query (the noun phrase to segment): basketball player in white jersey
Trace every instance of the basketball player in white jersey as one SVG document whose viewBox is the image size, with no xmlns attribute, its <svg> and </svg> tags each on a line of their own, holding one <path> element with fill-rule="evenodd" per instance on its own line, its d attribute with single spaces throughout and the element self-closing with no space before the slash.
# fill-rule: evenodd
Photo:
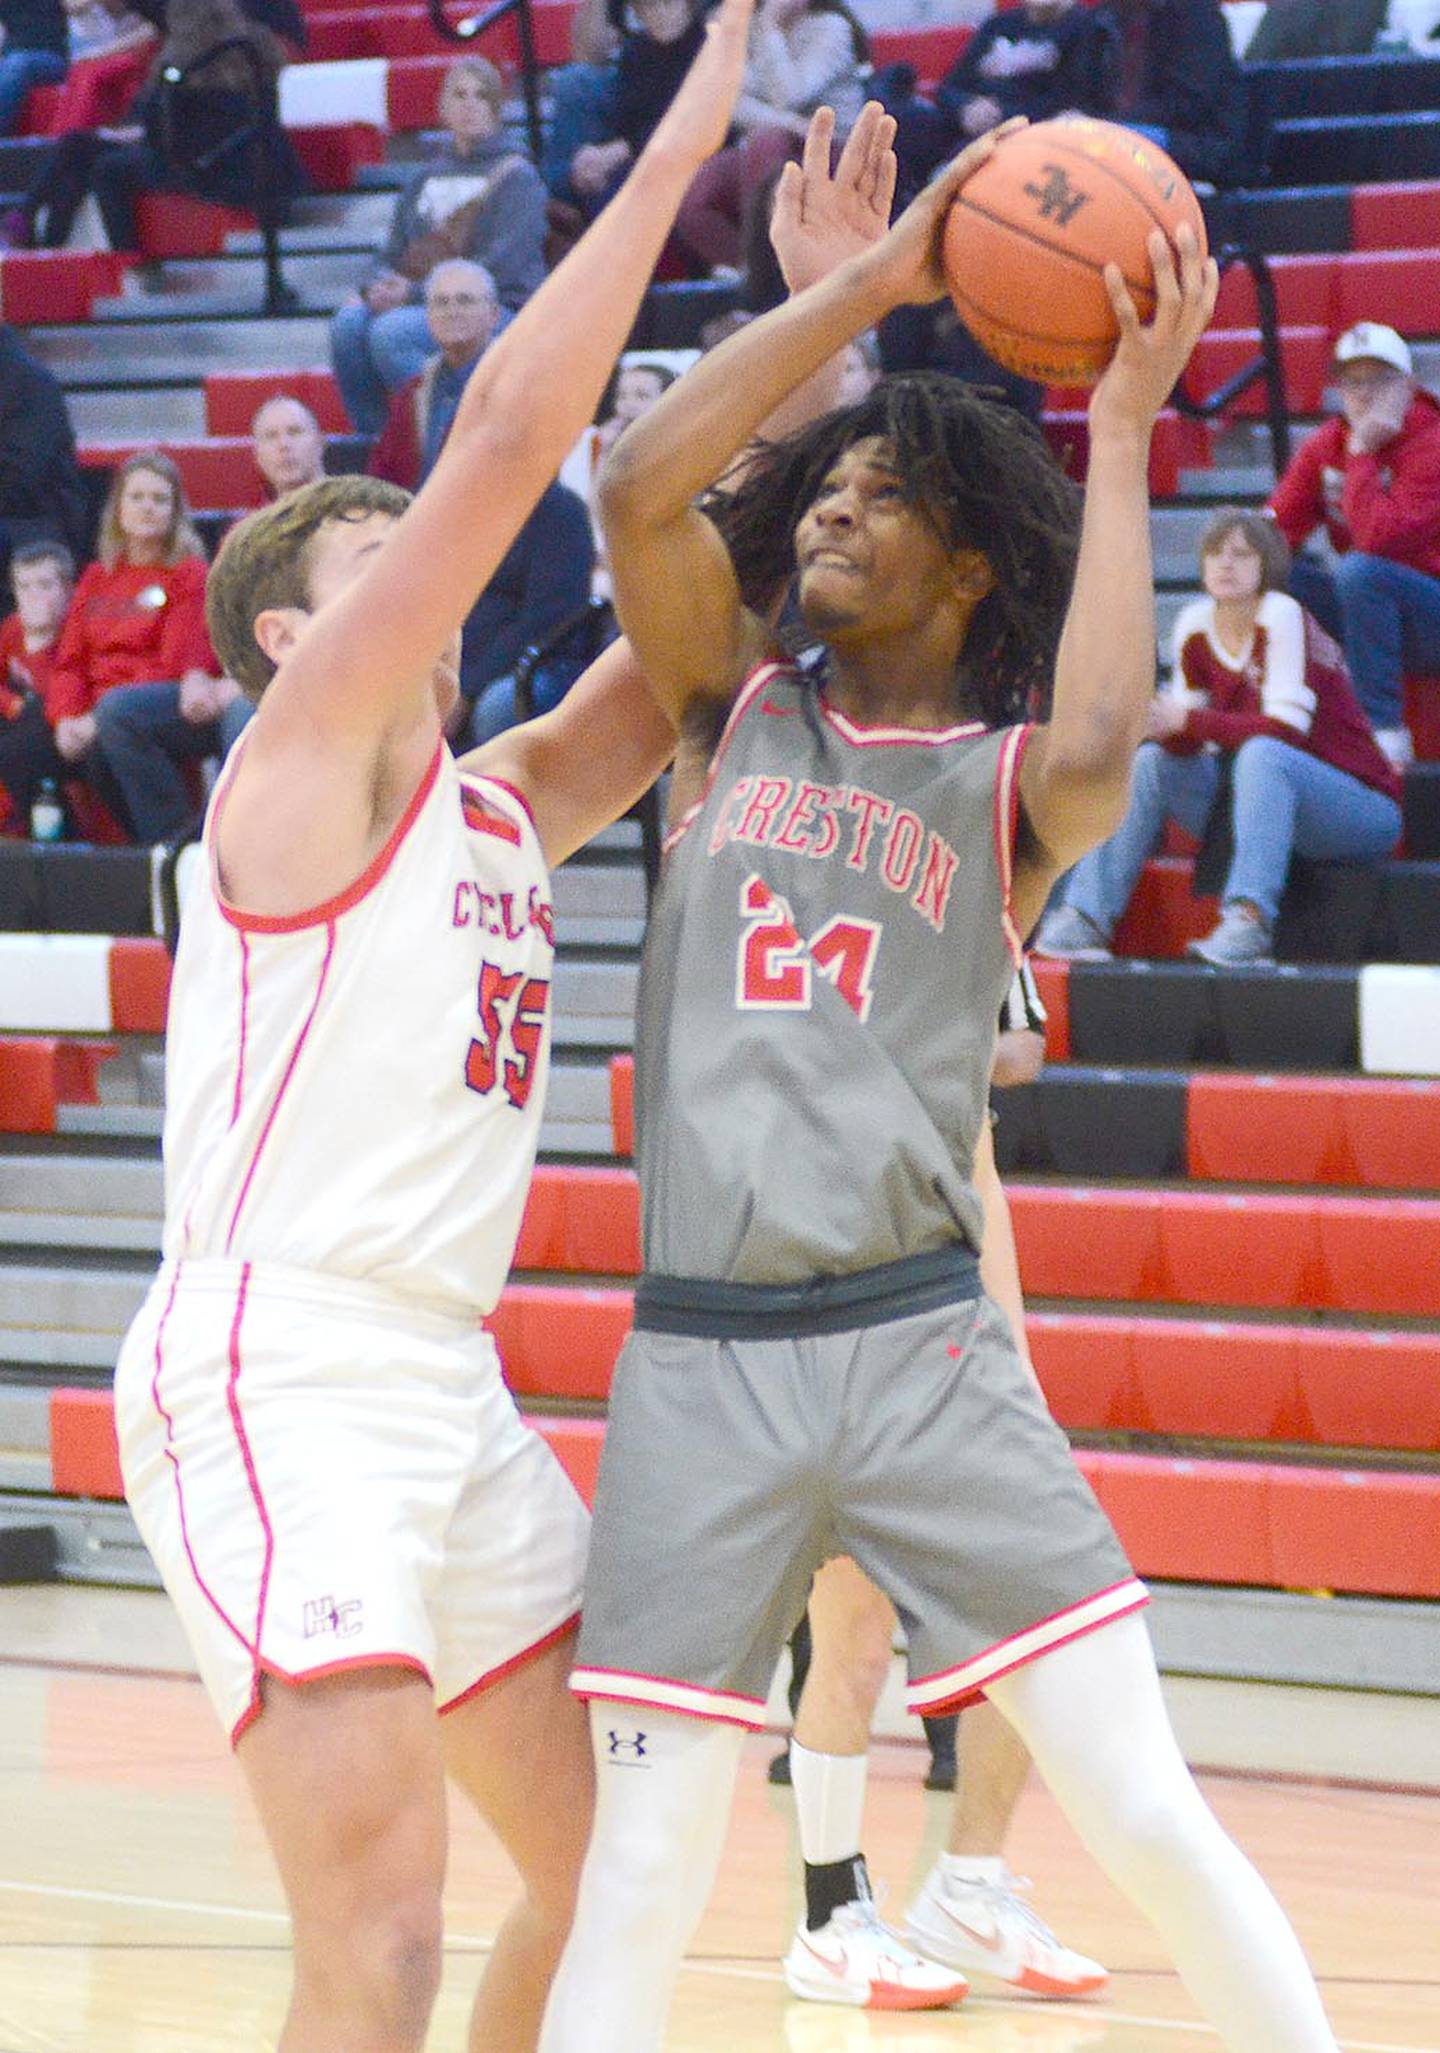
<svg viewBox="0 0 1440 2053">
<path fill-rule="evenodd" d="M 117 1412 L 128 1494 L 254 1796 L 293 1915 L 294 1977 L 282 2053 L 419 2053 L 439 1980 L 448 1772 L 514 1857 L 525 1895 L 498 1935 L 471 2022 L 471 2053 L 528 2053 L 569 1918 L 592 1792 L 588 1746 L 565 1686 L 585 1542 L 585 1513 L 545 1444 L 518 1421 L 483 1326 L 511 1259 L 533 1162 L 548 1058 L 552 922 L 548 871 L 648 786 L 674 745 L 622 649 L 608 654 L 556 712 L 454 764 L 444 744 L 462 621 L 595 408 L 693 172 L 723 140 L 744 60 L 750 0 L 723 0 L 702 53 L 621 193 L 492 349 L 469 384 L 441 458 L 416 501 L 370 479 L 323 480 L 256 514 L 230 536 L 212 575 L 209 621 L 227 668 L 260 703 L 209 808 L 202 869 L 184 910 L 168 1029 L 165 1261 L 117 1368 Z"/>
<path fill-rule="evenodd" d="M 1117 267 L 1105 271 L 1120 342 L 1090 404 L 1090 460 L 1076 560 L 1073 507 L 1040 442 L 942 379 L 902 379 L 751 460 L 722 536 L 696 506 L 780 400 L 892 307 L 941 296 L 943 222 L 954 194 L 987 152 L 979 143 L 923 193 L 882 243 L 704 357 L 616 446 L 601 493 L 621 624 L 680 734 L 671 843 L 647 938 L 637 1034 L 637 1141 L 645 1267 L 612 1394 L 574 1686 L 589 1699 L 601 1786 L 574 1927 L 546 2014 L 542 2053 L 656 2053 L 678 1964 L 718 1861 L 741 1734 L 761 1722 L 772 1665 L 818 1565 L 838 1553 L 858 1560 L 906 1619 L 912 1710 L 956 1709 L 983 1690 L 1012 1721 L 1085 1845 L 1156 1926 L 1199 2009 L 1231 2053 L 1335 2053 L 1313 1978 L 1280 1907 L 1200 1798 L 1170 1732 L 1133 1570 L 1026 1375 L 1000 1313 L 978 1290 L 979 1208 L 970 1179 L 999 1004 L 1020 946 L 1058 874 L 1119 817 L 1154 685 L 1147 465 L 1152 425 L 1213 310 L 1218 278 L 1189 235 L 1149 238 L 1156 314 L 1143 326 Z M 818 678 L 797 672 L 747 599 L 784 560 L 798 570 L 799 611 L 828 658 Z M 1042 725 L 1025 717 L 1028 691 L 1053 684 L 1053 712 Z"/>
</svg>

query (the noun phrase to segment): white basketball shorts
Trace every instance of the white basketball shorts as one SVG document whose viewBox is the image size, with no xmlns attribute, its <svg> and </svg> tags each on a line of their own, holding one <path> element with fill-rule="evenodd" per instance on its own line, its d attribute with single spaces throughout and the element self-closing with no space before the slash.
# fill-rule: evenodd
<svg viewBox="0 0 1440 2053">
<path fill-rule="evenodd" d="M 370 1664 L 410 1666 L 431 1680 L 440 1712 L 454 1709 L 569 1629 L 578 1613 L 588 1533 L 587 1511 L 544 1440 L 518 1418 L 491 1337 L 470 1317 L 463 1320 L 367 1286 L 277 1266 L 205 1259 L 165 1265 L 125 1340 L 116 1374 L 117 1421 L 127 1494 L 142 1535 L 179 1611 L 211 1698 L 234 1741 L 259 1711 L 262 1674 L 299 1682 Z"/>
</svg>

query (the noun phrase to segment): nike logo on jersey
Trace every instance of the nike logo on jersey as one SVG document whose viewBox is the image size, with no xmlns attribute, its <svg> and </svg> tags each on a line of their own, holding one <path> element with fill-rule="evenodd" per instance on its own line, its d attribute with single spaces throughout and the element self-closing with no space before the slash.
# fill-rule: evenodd
<svg viewBox="0 0 1440 2053">
<path fill-rule="evenodd" d="M 761 712 L 775 717 L 796 718 L 800 717 L 800 708 L 781 706 L 766 698 L 761 705 Z"/>
</svg>

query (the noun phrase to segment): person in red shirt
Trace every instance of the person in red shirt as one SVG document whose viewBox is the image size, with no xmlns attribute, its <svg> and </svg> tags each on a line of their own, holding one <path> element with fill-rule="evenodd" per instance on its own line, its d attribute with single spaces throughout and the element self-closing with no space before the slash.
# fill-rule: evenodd
<svg viewBox="0 0 1440 2053">
<path fill-rule="evenodd" d="M 1334 380 L 1343 411 L 1306 438 L 1275 487 L 1269 509 L 1292 551 L 1323 525 L 1339 558 L 1332 572 L 1308 552 L 1295 557 L 1290 591 L 1343 646 L 1355 691 L 1387 756 L 1402 770 L 1414 756 L 1403 713 L 1403 673 L 1440 673 L 1440 403 L 1415 383 L 1411 350 L 1394 328 L 1363 321 L 1342 334 L 1336 346 Z"/>
<path fill-rule="evenodd" d="M 1379 861 L 1393 849 L 1401 829 L 1400 780 L 1378 745 L 1350 684 L 1342 651 L 1284 588 L 1290 553 L 1275 526 L 1261 515 L 1227 508 L 1214 517 L 1201 542 L 1201 571 L 1206 596 L 1184 607 L 1174 626 L 1172 679 L 1152 707 L 1149 740 L 1137 753 L 1129 807 L 1120 828 L 1071 870 L 1060 906 L 1044 918 L 1033 943 L 1036 952 L 1075 959 L 1100 959 L 1168 819 L 1201 836 L 1217 804 L 1228 804 L 1234 843 L 1216 929 L 1189 952 L 1217 967 L 1270 960 L 1272 930 L 1293 852 L 1321 860 Z"/>
<path fill-rule="evenodd" d="M 31 804 L 43 781 L 54 781 L 58 791 L 69 773 L 56 748 L 49 709 L 49 694 L 55 647 L 74 589 L 75 567 L 71 553 L 63 544 L 41 540 L 20 547 L 11 558 L 10 577 L 16 610 L 0 624 L 0 833 L 22 838 L 28 834 Z"/>
<path fill-rule="evenodd" d="M 249 713 L 249 703 L 237 695 L 227 703 L 204 621 L 206 562 L 186 505 L 179 472 L 169 457 L 153 450 L 131 457 L 118 469 L 101 519 L 98 560 L 82 574 L 55 659 L 51 701 L 59 753 L 116 808 L 140 841 L 163 841 L 187 823 L 196 808 L 184 766 L 187 761 L 223 753 Z"/>
</svg>

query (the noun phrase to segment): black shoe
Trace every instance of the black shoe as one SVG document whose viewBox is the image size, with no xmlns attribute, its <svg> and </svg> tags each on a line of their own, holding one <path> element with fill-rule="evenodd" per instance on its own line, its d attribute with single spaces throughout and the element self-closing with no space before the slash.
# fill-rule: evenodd
<svg viewBox="0 0 1440 2053">
<path fill-rule="evenodd" d="M 774 1756 L 768 1766 L 767 1779 L 770 1784 L 781 1786 L 791 1786 L 792 1780 L 789 1750 L 787 1746 Z"/>
<path fill-rule="evenodd" d="M 955 1790 L 957 1779 L 957 1763 L 954 1754 L 935 1754 L 932 1758 L 923 1786 L 927 1791 L 949 1793 Z"/>
</svg>

